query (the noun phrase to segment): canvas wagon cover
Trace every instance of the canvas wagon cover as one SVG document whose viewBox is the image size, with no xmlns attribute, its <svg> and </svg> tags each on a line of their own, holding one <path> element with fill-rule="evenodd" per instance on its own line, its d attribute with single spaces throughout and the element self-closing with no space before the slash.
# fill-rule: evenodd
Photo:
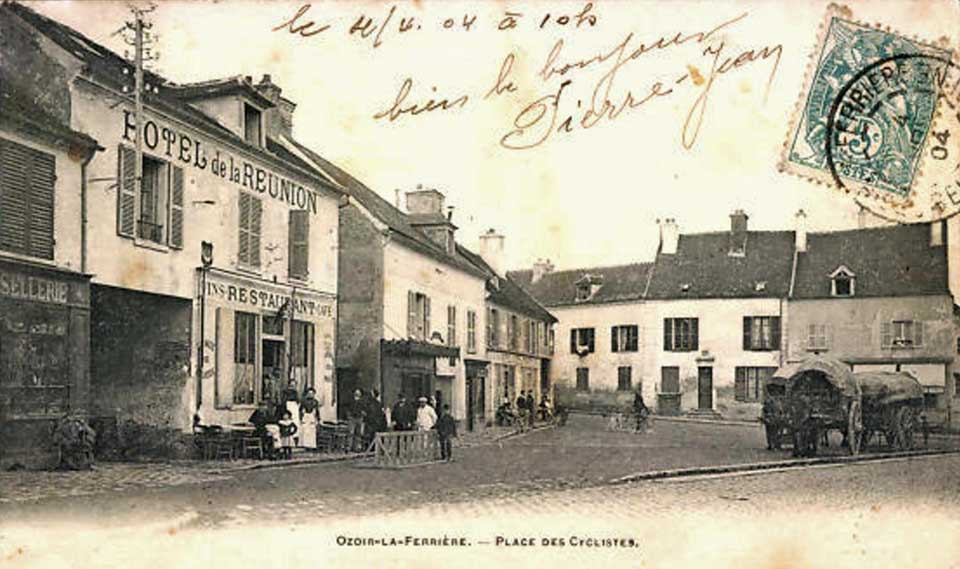
<svg viewBox="0 0 960 569">
<path fill-rule="evenodd" d="M 826 378 L 828 382 L 839 390 L 842 396 L 859 399 L 861 395 L 861 390 L 849 366 L 841 361 L 823 358 L 811 358 L 796 364 L 796 368 L 790 378 L 791 388 L 795 383 L 795 378 L 808 371 L 821 372 Z"/>
<path fill-rule="evenodd" d="M 904 372 L 875 371 L 854 373 L 854 377 L 861 388 L 864 404 L 883 405 L 905 401 L 922 401 L 924 396 L 922 387 L 918 380 L 909 374 Z"/>
<path fill-rule="evenodd" d="M 787 363 L 777 369 L 769 379 L 769 382 L 781 385 L 786 385 L 799 368 L 801 364 L 799 361 L 794 363 Z"/>
</svg>

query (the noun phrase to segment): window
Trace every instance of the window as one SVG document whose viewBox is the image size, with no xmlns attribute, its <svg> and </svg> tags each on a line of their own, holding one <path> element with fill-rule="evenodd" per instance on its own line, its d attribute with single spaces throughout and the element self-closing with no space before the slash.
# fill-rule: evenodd
<svg viewBox="0 0 960 569">
<path fill-rule="evenodd" d="M 447 305 L 447 346 L 457 346 L 456 321 L 456 307 L 452 305 Z"/>
<path fill-rule="evenodd" d="M 244 139 L 250 144 L 257 146 L 262 146 L 261 130 L 262 124 L 262 116 L 260 111 L 256 108 L 248 104 L 244 104 Z"/>
<path fill-rule="evenodd" d="M 664 321 L 664 351 L 694 351 L 698 350 L 698 318 L 666 318 Z"/>
<path fill-rule="evenodd" d="M 514 351 L 518 349 L 518 319 L 516 315 L 510 315 L 508 322 L 507 336 L 509 349 Z"/>
<path fill-rule="evenodd" d="M 300 368 L 300 386 L 304 388 L 314 386 L 314 372 L 315 331 L 313 323 L 294 320 L 291 325 L 291 363 L 294 368 Z"/>
<path fill-rule="evenodd" d="M 487 345 L 491 348 L 498 348 L 500 344 L 500 314 L 498 310 L 493 308 L 488 309 L 487 330 Z"/>
<path fill-rule="evenodd" d="M 533 354 L 536 346 L 537 346 L 536 338 L 537 334 L 536 322 L 532 320 L 525 320 L 525 328 L 526 332 L 524 350 L 528 354 Z"/>
<path fill-rule="evenodd" d="M 257 315 L 243 312 L 236 312 L 234 325 L 234 353 L 235 371 L 233 389 L 233 404 L 255 404 L 255 374 L 257 350 L 257 337 L 256 333 Z"/>
<path fill-rule="evenodd" d="M 743 317 L 743 349 L 749 351 L 770 351 L 779 350 L 781 333 L 780 322 L 780 317 Z"/>
<path fill-rule="evenodd" d="M 618 378 L 617 391 L 632 391 L 632 368 L 629 366 L 620 366 L 618 369 Z"/>
<path fill-rule="evenodd" d="M 570 344 L 571 353 L 581 355 L 595 352 L 595 340 L 593 328 L 578 328 L 576 329 L 571 329 Z"/>
<path fill-rule="evenodd" d="M 430 314 L 430 298 L 424 294 L 408 291 L 408 322 L 407 331 L 408 337 L 420 340 L 429 340 L 431 331 Z"/>
<path fill-rule="evenodd" d="M 241 265 L 252 268 L 259 268 L 261 261 L 261 238 L 262 204 L 261 199 L 241 190 L 239 197 L 239 233 L 238 260 Z"/>
<path fill-rule="evenodd" d="M 467 353 L 476 353 L 477 348 L 476 333 L 476 312 L 472 310 L 467 310 Z"/>
<path fill-rule="evenodd" d="M 136 180 L 136 153 L 134 149 L 121 145 L 118 150 L 120 158 L 118 179 L 117 230 L 119 235 L 179 249 L 183 246 L 185 188 L 183 169 L 158 159 L 144 155 L 141 162 L 142 177 L 138 192 Z"/>
<path fill-rule="evenodd" d="M 54 259 L 54 197 L 56 173 L 55 156 L 0 138 L 0 250 L 45 259 Z"/>
<path fill-rule="evenodd" d="M 898 320 L 890 322 L 883 322 L 881 329 L 881 345 L 885 348 L 910 348 L 923 346 L 923 322 L 912 320 Z"/>
<path fill-rule="evenodd" d="M 827 324 L 810 324 L 808 326 L 807 349 L 811 351 L 821 351 L 829 349 L 829 329 Z"/>
<path fill-rule="evenodd" d="M 588 282 L 576 285 L 576 301 L 580 302 L 589 300 L 591 296 L 592 288 L 591 284 Z"/>
<path fill-rule="evenodd" d="M 583 367 L 579 367 L 576 371 L 576 391 L 589 391 L 589 368 Z"/>
<path fill-rule="evenodd" d="M 288 271 L 291 278 L 306 280 L 309 274 L 309 212 L 304 210 L 291 210 L 289 214 L 288 237 Z"/>
<path fill-rule="evenodd" d="M 830 275 L 831 281 L 831 295 L 837 297 L 850 297 L 855 295 L 855 275 L 851 270 L 844 266 L 840 266 Z"/>
<path fill-rule="evenodd" d="M 673 394 L 680 393 L 680 388 L 679 367 L 673 366 L 665 366 L 661 368 L 661 393 L 671 393 Z"/>
<path fill-rule="evenodd" d="M 638 351 L 638 325 L 622 325 L 620 326 L 615 326 L 611 328 L 611 352 L 634 352 Z"/>
<path fill-rule="evenodd" d="M 774 367 L 735 367 L 735 400 L 743 402 L 753 402 L 760 401 L 763 396 L 765 383 L 773 374 L 777 369 Z"/>
</svg>

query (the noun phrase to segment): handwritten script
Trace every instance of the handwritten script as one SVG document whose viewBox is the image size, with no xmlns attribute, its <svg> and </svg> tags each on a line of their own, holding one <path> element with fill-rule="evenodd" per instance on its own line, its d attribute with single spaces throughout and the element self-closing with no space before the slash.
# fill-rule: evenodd
<svg viewBox="0 0 960 569">
<path fill-rule="evenodd" d="M 520 61 L 522 50 L 516 48 L 500 58 L 488 88 L 478 93 L 459 91 L 443 93 L 434 85 L 409 75 L 401 81 L 398 90 L 371 116 L 374 120 L 388 122 L 418 120 L 423 116 L 458 113 L 490 100 L 508 97 L 518 101 L 518 110 L 498 140 L 501 147 L 512 150 L 526 150 L 536 148 L 554 139 L 615 122 L 662 99 L 693 96 L 680 127 L 681 145 L 687 149 L 693 148 L 704 125 L 711 93 L 719 80 L 737 70 L 766 62 L 769 66 L 764 98 L 769 91 L 778 70 L 783 48 L 781 44 L 762 45 L 750 48 L 731 48 L 734 29 L 748 19 L 748 12 L 720 20 L 717 24 L 705 29 L 654 34 L 645 41 L 631 31 L 592 56 L 568 58 L 569 42 L 558 38 L 541 61 Z M 387 33 L 406 34 L 422 28 L 426 21 L 398 14 L 397 6 L 390 6 L 381 21 L 362 15 L 347 32 L 362 38 L 371 37 L 371 48 L 382 46 Z M 571 30 L 596 26 L 599 16 L 590 2 L 570 14 L 546 14 L 533 17 L 533 30 L 544 30 L 552 27 L 567 27 Z M 622 86 L 624 73 L 642 71 L 636 66 L 659 55 L 678 62 L 675 72 L 639 85 Z M 310 38 L 330 29 L 332 24 L 320 24 L 306 17 L 311 5 L 305 4 L 294 15 L 271 29 L 303 38 Z M 480 25 L 475 15 L 466 14 L 460 21 L 448 17 L 438 24 L 446 29 L 458 28 L 466 33 Z M 507 10 L 499 21 L 488 23 L 499 31 L 511 30 L 518 27 L 525 14 Z M 531 100 L 520 100 L 520 85 L 526 88 L 541 93 Z M 518 68 L 537 69 L 533 77 L 518 77 Z"/>
</svg>

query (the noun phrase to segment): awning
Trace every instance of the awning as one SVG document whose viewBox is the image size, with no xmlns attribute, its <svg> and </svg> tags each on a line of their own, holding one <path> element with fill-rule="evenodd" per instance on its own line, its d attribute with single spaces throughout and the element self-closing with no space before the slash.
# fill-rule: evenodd
<svg viewBox="0 0 960 569">
<path fill-rule="evenodd" d="M 460 354 L 459 348 L 410 339 L 402 340 L 381 340 L 382 349 L 385 354 L 393 356 L 416 356 L 439 357 L 458 358 Z"/>
</svg>

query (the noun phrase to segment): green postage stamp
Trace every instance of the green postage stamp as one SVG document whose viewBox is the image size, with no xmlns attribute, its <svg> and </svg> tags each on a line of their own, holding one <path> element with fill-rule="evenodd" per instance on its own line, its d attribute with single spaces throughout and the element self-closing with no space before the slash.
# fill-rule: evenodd
<svg viewBox="0 0 960 569">
<path fill-rule="evenodd" d="M 812 56 L 779 168 L 812 181 L 836 187 L 853 196 L 858 203 L 884 218 L 907 223 L 941 219 L 960 211 L 960 74 L 947 46 L 928 43 L 883 28 L 857 22 L 848 9 L 832 5 L 822 26 L 816 51 Z"/>
</svg>

